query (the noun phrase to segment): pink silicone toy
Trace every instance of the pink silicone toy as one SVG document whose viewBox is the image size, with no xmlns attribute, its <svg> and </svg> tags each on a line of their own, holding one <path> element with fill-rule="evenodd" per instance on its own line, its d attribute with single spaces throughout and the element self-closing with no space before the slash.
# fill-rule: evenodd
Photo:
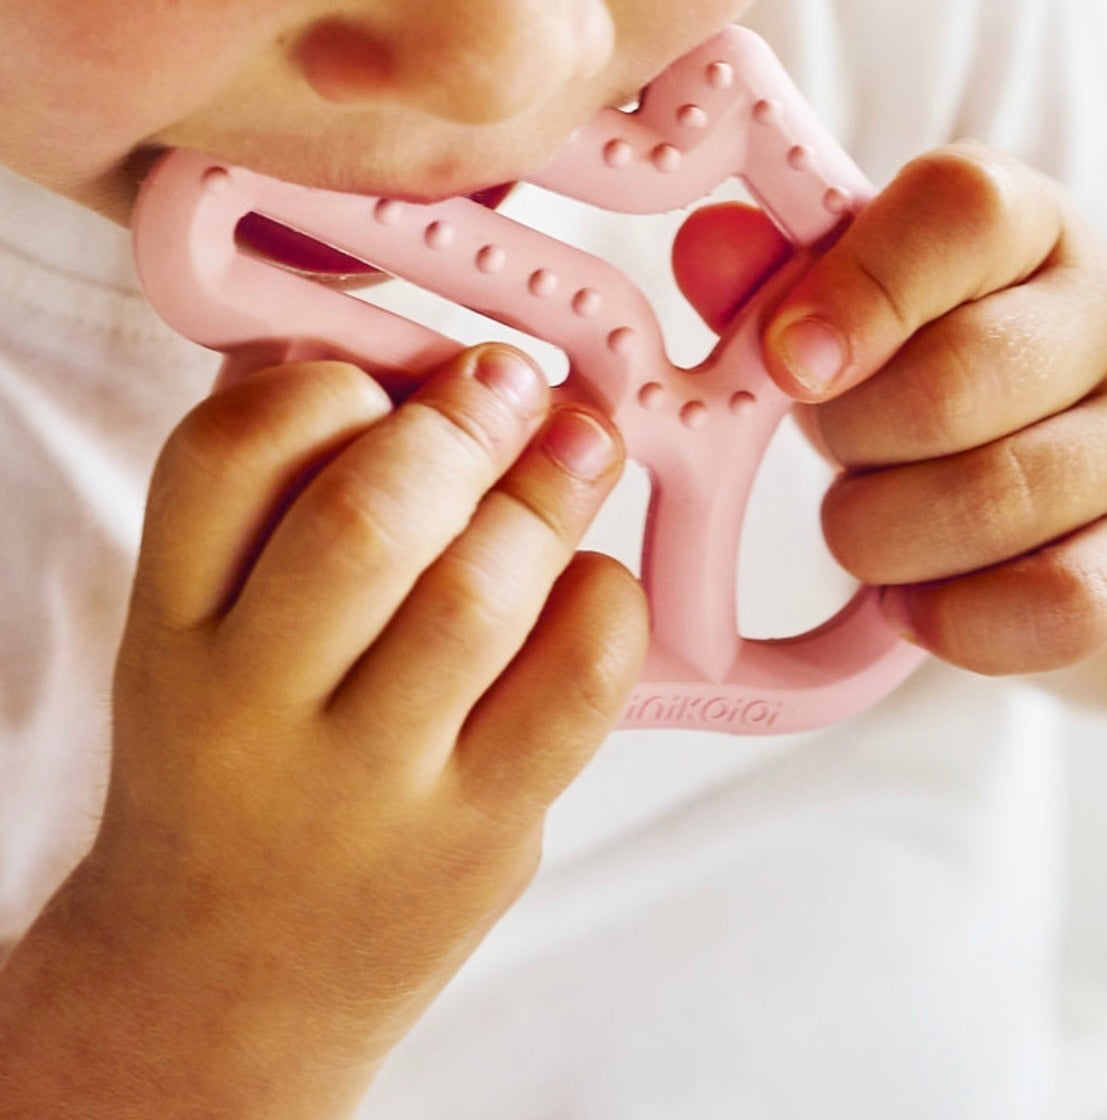
<svg viewBox="0 0 1107 1120">
<path fill-rule="evenodd" d="M 832 620 L 806 634 L 779 640 L 743 639 L 736 623 L 736 570 L 746 502 L 765 448 L 791 403 L 764 372 L 758 339 L 767 301 L 796 273 L 788 267 L 757 293 L 705 362 L 688 371 L 669 362 L 653 311 L 635 285 L 611 265 L 461 197 L 429 205 L 315 190 L 267 178 L 189 151 L 165 156 L 145 185 L 133 227 L 138 267 L 150 302 L 181 334 L 231 355 L 264 351 L 269 361 L 348 356 L 398 391 L 457 351 L 459 344 L 424 326 L 252 257 L 236 247 L 235 226 L 248 212 L 260 213 L 440 295 L 557 345 L 569 356 L 569 377 L 560 391 L 600 406 L 618 423 L 631 454 L 650 474 L 653 488 L 642 553 L 642 576 L 652 608 L 653 634 L 647 667 L 623 717 L 623 726 L 703 728 L 744 733 L 778 733 L 809 729 L 847 717 L 876 701 L 907 676 L 923 656 L 893 633 L 879 612 L 876 590 L 863 587 Z M 816 119 L 766 45 L 750 31 L 732 27 L 686 55 L 650 85 L 634 114 L 605 109 L 530 182 L 617 212 L 659 212 L 687 205 L 736 175 L 796 247 L 813 246 L 872 196 L 865 178 Z"/>
</svg>

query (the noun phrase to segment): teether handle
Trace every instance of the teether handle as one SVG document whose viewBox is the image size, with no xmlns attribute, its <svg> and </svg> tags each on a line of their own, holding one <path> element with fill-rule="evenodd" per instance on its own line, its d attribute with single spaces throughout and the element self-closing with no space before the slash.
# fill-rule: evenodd
<svg viewBox="0 0 1107 1120">
<path fill-rule="evenodd" d="M 249 212 L 286 212 L 306 230 L 312 227 L 312 215 L 323 208 L 333 228 L 355 230 L 367 223 L 367 201 L 359 196 L 316 191 L 227 166 L 196 152 L 175 150 L 156 165 L 143 185 L 133 224 L 135 258 L 146 296 L 172 327 L 189 339 L 228 355 L 228 365 L 328 358 L 353 360 L 400 398 L 427 374 L 458 352 L 459 343 L 420 323 L 321 286 L 242 252 L 236 242 L 236 226 Z"/>
<path fill-rule="evenodd" d="M 600 111 L 532 181 L 551 190 L 618 212 L 659 213 L 683 207 L 702 199 L 728 178 L 738 178 L 789 239 L 799 246 L 812 246 L 872 197 L 872 185 L 811 108 L 769 46 L 751 30 L 733 26 L 680 59 L 644 92 L 641 107 L 632 115 L 610 108 Z"/>
<path fill-rule="evenodd" d="M 736 627 L 735 576 L 745 506 L 762 453 L 790 403 L 767 376 L 760 354 L 761 325 L 790 278 L 792 265 L 754 295 L 705 363 L 693 370 L 678 369 L 666 356 L 655 316 L 639 289 L 611 265 L 460 198 L 429 205 L 316 191 L 210 161 L 197 153 L 175 152 L 153 171 L 134 222 L 140 273 L 151 301 L 182 334 L 228 353 L 233 366 L 268 351 L 272 359 L 350 357 L 379 378 L 397 398 L 458 349 L 457 343 L 424 326 L 252 259 L 235 245 L 235 225 L 248 212 L 260 213 L 457 302 L 558 345 L 569 356 L 570 374 L 560 393 L 588 400 L 609 414 L 654 482 L 643 553 L 643 571 L 655 627 L 646 671 L 625 716 L 627 726 L 693 726 L 745 732 L 782 732 L 812 728 L 861 710 L 904 678 L 923 655 L 898 639 L 880 615 L 877 592 L 865 588 L 827 625 L 785 641 L 746 640 Z M 536 181 L 614 209 L 655 210 L 692 200 L 731 175 L 743 179 L 797 246 L 816 242 L 841 224 L 870 194 L 866 180 L 813 117 L 767 49 L 749 33 L 733 28 L 690 54 L 649 89 L 639 115 L 606 112 L 581 131 Z"/>
</svg>

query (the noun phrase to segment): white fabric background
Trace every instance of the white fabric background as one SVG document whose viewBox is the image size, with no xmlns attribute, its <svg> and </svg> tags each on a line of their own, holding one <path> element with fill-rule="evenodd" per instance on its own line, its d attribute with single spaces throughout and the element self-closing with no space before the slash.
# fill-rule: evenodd
<svg viewBox="0 0 1107 1120">
<path fill-rule="evenodd" d="M 825 734 L 779 740 L 741 740 L 691 733 L 618 734 L 552 815 L 543 874 L 390 1062 L 367 1107 L 366 1116 L 552 1120 L 682 1117 L 1035 1119 L 1107 1116 L 1107 891 L 1101 886 L 1105 830 L 1098 807 L 1107 783 L 1103 719 L 1027 682 L 988 682 L 932 664 L 872 714 Z M 178 415 L 207 389 L 213 361 L 158 325 L 136 294 L 125 235 L 7 175 L 0 176 L 0 536 L 0 939 L 15 937 L 92 832 L 104 778 L 110 674 L 151 458 Z M 763 0 L 748 21 L 765 32 L 860 163 L 880 182 L 915 151 L 969 133 L 1024 154 L 1064 177 L 1096 218 L 1107 223 L 1107 145 L 1101 136 L 1107 6 L 1095 0 L 929 0 Z M 812 519 L 778 517 L 781 508 L 815 510 L 821 471 L 794 443 L 783 447 L 754 514 L 759 551 L 744 573 L 751 602 L 787 602 L 795 624 L 841 594 L 839 578 L 808 560 L 818 548 Z M 617 225 L 524 196 L 518 203 L 576 231 L 650 280 L 651 296 L 670 305 L 657 250 L 674 219 L 624 231 Z M 642 495 L 632 478 L 596 529 L 595 540 L 631 556 Z M 675 349 L 694 353 L 707 342 L 686 312 L 670 307 Z"/>
</svg>

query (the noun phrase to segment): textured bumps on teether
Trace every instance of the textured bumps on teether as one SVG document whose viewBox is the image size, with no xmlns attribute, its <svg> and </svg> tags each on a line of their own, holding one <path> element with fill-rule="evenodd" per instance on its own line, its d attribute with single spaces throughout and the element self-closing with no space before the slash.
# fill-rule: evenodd
<svg viewBox="0 0 1107 1120">
<path fill-rule="evenodd" d="M 781 640 L 746 639 L 736 621 L 736 571 L 747 499 L 769 439 L 792 404 L 766 375 L 758 339 L 767 304 L 791 281 L 803 255 L 781 270 L 752 298 L 709 356 L 695 369 L 678 368 L 668 358 L 654 311 L 626 275 L 606 262 L 463 198 L 428 205 L 309 189 L 220 163 L 197 153 L 177 151 L 159 163 L 145 185 L 135 219 L 135 253 L 147 297 L 171 325 L 193 340 L 227 353 L 264 352 L 268 358 L 350 357 L 394 388 L 419 378 L 458 350 L 458 344 L 427 326 L 329 289 L 244 253 L 236 246 L 235 229 L 246 214 L 260 213 L 387 272 L 560 347 L 569 358 L 569 376 L 558 392 L 600 406 L 621 429 L 631 456 L 647 468 L 653 485 L 642 553 L 642 575 L 651 604 L 653 632 L 646 669 L 624 716 L 624 726 L 698 727 L 741 733 L 777 733 L 807 729 L 847 717 L 882 697 L 917 665 L 922 654 L 901 641 L 882 620 L 875 590 L 862 588 L 832 620 L 808 633 Z M 748 30 L 731 27 L 676 62 L 645 90 L 637 111 L 601 110 L 530 182 L 612 211 L 650 213 L 688 206 L 730 178 L 739 178 L 794 246 L 811 250 L 869 199 L 872 190 L 859 170 L 819 122 L 765 44 Z"/>
</svg>

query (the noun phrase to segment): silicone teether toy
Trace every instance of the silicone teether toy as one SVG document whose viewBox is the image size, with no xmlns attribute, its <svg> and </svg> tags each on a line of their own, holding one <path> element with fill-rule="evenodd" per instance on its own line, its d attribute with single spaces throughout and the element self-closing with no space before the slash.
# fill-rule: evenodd
<svg viewBox="0 0 1107 1120">
<path fill-rule="evenodd" d="M 268 342 L 271 360 L 348 356 L 391 386 L 420 377 L 460 347 L 429 328 L 254 258 L 236 246 L 235 226 L 248 213 L 260 213 L 383 270 L 559 346 L 570 359 L 564 392 L 604 408 L 622 430 L 631 456 L 647 468 L 653 485 L 642 556 L 642 575 L 652 608 L 652 644 L 645 671 L 624 715 L 624 727 L 699 727 L 742 733 L 788 732 L 812 728 L 852 715 L 883 696 L 919 663 L 921 652 L 901 641 L 882 620 L 874 590 L 862 588 L 831 621 L 807 633 L 781 640 L 746 640 L 736 624 L 736 571 L 746 502 L 764 450 L 791 403 L 763 371 L 758 336 L 770 292 L 763 286 L 700 367 L 681 370 L 668 360 L 654 313 L 637 287 L 613 266 L 463 198 L 427 205 L 308 189 L 266 177 L 180 150 L 159 163 L 144 187 L 134 224 L 137 264 L 150 302 L 172 325 L 191 339 L 230 354 Z M 605 109 L 575 135 L 552 163 L 529 181 L 616 212 L 659 212 L 690 204 L 736 175 L 797 247 L 814 246 L 872 195 L 867 181 L 815 118 L 765 44 L 747 29 L 731 28 L 684 56 L 647 88 L 635 113 Z M 767 288 L 789 281 L 787 264 Z"/>
</svg>

